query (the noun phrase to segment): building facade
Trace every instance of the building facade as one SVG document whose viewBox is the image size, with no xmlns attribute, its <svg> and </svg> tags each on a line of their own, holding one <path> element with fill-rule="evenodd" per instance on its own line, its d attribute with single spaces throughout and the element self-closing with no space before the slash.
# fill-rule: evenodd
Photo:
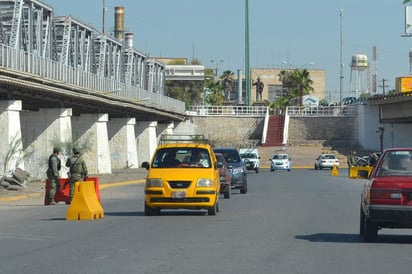
<svg viewBox="0 0 412 274">
<path fill-rule="evenodd" d="M 285 95 L 287 91 L 279 80 L 279 75 L 282 70 L 292 70 L 288 69 L 278 68 L 269 69 L 251 68 L 251 83 L 252 81 L 251 92 L 251 100 L 252 104 L 258 102 L 256 87 L 257 86 L 252 83 L 256 83 L 258 77 L 264 85 L 261 100 L 264 101 L 266 100 L 270 102 L 274 101 L 279 98 Z M 309 73 L 310 78 L 313 82 L 313 90 L 310 95 L 316 97 L 320 100 L 325 98 L 325 71 L 320 69 L 306 69 Z"/>
</svg>

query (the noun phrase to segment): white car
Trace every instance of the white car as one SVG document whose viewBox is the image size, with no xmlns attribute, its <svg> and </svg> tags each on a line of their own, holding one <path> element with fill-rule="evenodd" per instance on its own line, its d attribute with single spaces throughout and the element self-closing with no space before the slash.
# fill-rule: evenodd
<svg viewBox="0 0 412 274">
<path fill-rule="evenodd" d="M 241 148 L 239 152 L 243 162 L 244 162 L 245 166 L 247 170 L 253 170 L 257 173 L 259 172 L 260 164 L 260 158 L 259 154 L 258 149 L 254 148 Z"/>
<path fill-rule="evenodd" d="M 286 153 L 275 153 L 270 160 L 271 162 L 270 170 L 272 171 L 279 170 L 284 170 L 291 171 L 291 160 L 288 154 Z"/>
<path fill-rule="evenodd" d="M 325 168 L 329 168 L 332 169 L 334 165 L 337 167 L 339 167 L 339 159 L 333 154 L 320 154 L 315 160 L 314 167 L 316 170 Z"/>
</svg>

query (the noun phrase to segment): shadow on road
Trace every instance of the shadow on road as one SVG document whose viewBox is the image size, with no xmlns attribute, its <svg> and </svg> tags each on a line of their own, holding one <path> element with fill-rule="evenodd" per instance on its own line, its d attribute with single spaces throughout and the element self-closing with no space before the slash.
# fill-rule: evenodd
<svg viewBox="0 0 412 274">
<path fill-rule="evenodd" d="M 364 241 L 360 238 L 359 234 L 332 233 L 315 233 L 317 234 L 305 235 L 299 235 L 295 236 L 295 239 L 302 240 L 306 240 L 312 242 L 340 243 L 364 243 Z M 412 235 L 378 235 L 376 242 L 377 243 L 403 244 L 412 244 Z"/>
</svg>

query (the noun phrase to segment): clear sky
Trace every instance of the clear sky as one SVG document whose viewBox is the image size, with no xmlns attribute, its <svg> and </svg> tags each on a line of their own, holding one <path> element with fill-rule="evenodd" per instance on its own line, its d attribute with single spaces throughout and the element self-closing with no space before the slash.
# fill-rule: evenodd
<svg viewBox="0 0 412 274">
<path fill-rule="evenodd" d="M 405 7 L 402 0 L 327 0 L 301 1 L 249 0 L 250 52 L 250 68 L 285 68 L 287 62 L 295 67 L 305 67 L 326 70 L 326 93 L 328 97 L 339 98 L 340 82 L 340 34 L 342 21 L 342 51 L 344 67 L 343 96 L 348 96 L 351 84 L 351 56 L 358 53 L 366 54 L 370 62 L 370 77 L 373 73 L 373 46 L 377 48 L 377 67 L 378 93 L 382 93 L 383 78 L 387 90 L 395 89 L 395 77 L 410 75 L 409 52 L 412 47 L 412 37 L 401 37 L 405 32 Z M 106 30 L 114 30 L 114 6 L 125 6 L 125 30 L 134 33 L 134 47 L 141 52 L 154 57 L 172 57 L 197 58 L 207 67 L 216 68 L 216 60 L 219 64 L 219 71 L 228 70 L 235 72 L 241 68 L 244 72 L 245 58 L 245 0 L 145 0 L 106 0 L 107 9 L 106 18 Z M 101 30 L 103 14 L 103 0 L 46 0 L 54 8 L 55 16 L 70 15 Z M 340 18 L 340 9 L 344 12 Z"/>
</svg>

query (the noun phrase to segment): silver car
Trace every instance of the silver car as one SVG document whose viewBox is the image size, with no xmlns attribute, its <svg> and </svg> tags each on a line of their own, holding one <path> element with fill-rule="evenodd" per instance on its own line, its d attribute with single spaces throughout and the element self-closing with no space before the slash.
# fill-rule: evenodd
<svg viewBox="0 0 412 274">
<path fill-rule="evenodd" d="M 332 169 L 334 165 L 337 167 L 339 167 L 339 159 L 333 154 L 320 154 L 315 160 L 314 167 L 316 170 L 325 168 L 329 168 Z"/>
</svg>

